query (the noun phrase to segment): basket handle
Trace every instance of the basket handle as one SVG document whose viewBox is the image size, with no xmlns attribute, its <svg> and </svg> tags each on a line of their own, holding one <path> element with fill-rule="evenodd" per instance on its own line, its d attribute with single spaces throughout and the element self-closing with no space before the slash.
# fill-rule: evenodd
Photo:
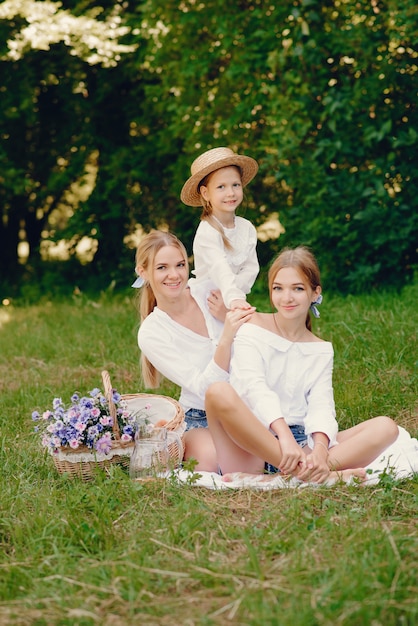
<svg viewBox="0 0 418 626">
<path fill-rule="evenodd" d="M 117 414 L 116 407 L 113 400 L 113 389 L 111 384 L 109 372 L 104 369 L 101 374 L 104 387 L 104 394 L 108 402 L 110 415 L 112 418 L 112 428 L 115 439 L 118 440 L 120 439 L 120 431 L 117 418 Z"/>
</svg>

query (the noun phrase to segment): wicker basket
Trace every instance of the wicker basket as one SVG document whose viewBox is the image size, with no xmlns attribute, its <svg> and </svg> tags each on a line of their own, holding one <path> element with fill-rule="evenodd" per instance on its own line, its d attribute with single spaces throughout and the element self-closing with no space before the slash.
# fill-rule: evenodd
<svg viewBox="0 0 418 626">
<path fill-rule="evenodd" d="M 104 393 L 109 404 L 109 413 L 113 419 L 113 434 L 112 449 L 108 455 L 98 454 L 85 446 L 81 446 L 76 450 L 66 447 L 62 447 L 52 456 L 55 466 L 59 473 L 66 473 L 73 477 L 79 477 L 85 480 L 91 480 L 99 468 L 108 471 L 112 465 L 119 464 L 128 469 L 135 442 L 122 442 L 117 419 L 116 407 L 113 401 L 110 374 L 106 371 L 102 371 L 102 378 L 104 389 Z M 139 393 L 122 395 L 122 399 L 127 401 L 128 406 L 133 413 L 139 411 L 149 404 L 154 408 L 155 422 L 164 419 L 164 427 L 170 430 L 176 431 L 180 438 L 181 446 L 175 442 L 169 444 L 169 453 L 172 464 L 176 465 L 182 461 L 184 450 L 184 438 L 185 424 L 184 411 L 176 400 L 167 396 L 152 394 Z"/>
<path fill-rule="evenodd" d="M 121 441 L 120 431 L 117 419 L 116 407 L 112 399 L 112 389 L 109 375 L 107 371 L 102 371 L 102 379 L 104 387 L 104 392 L 109 404 L 109 412 L 113 420 L 112 428 L 113 434 L 112 447 L 110 452 L 106 455 L 96 453 L 86 446 L 80 446 L 75 450 L 68 447 L 61 447 L 57 453 L 53 454 L 53 459 L 55 466 L 59 473 L 66 473 L 73 477 L 77 476 L 85 480 L 91 480 L 98 469 L 103 469 L 107 472 L 112 465 L 119 464 L 129 468 L 130 457 L 133 451 L 134 445 L 134 441 L 126 442 Z"/>
<path fill-rule="evenodd" d="M 60 474 L 66 473 L 71 477 L 78 477 L 85 481 L 91 480 L 99 469 L 107 471 L 113 465 L 118 464 L 129 466 L 130 455 L 127 455 L 126 448 L 119 448 L 121 449 L 112 448 L 111 452 L 104 459 L 104 455 L 96 455 L 91 449 L 81 445 L 76 451 L 69 448 L 60 448 L 58 452 L 53 454 L 54 465 Z M 132 444 L 130 449 L 133 450 Z"/>
</svg>

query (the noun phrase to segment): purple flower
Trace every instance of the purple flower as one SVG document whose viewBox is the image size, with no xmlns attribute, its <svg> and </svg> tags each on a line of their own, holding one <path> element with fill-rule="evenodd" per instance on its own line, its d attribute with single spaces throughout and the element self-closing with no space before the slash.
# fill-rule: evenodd
<svg viewBox="0 0 418 626">
<path fill-rule="evenodd" d="M 32 411 L 32 420 L 40 423 L 34 427 L 34 431 L 40 431 L 42 445 L 52 454 L 57 452 L 60 447 L 75 449 L 82 445 L 95 449 L 99 452 L 106 454 L 110 452 L 114 438 L 113 431 L 113 418 L 109 413 L 109 404 L 107 399 L 101 391 L 95 388 L 86 396 L 82 396 L 77 392 L 71 396 L 71 403 L 67 408 L 60 397 L 53 399 L 52 410 L 47 410 L 43 412 Z M 127 403 L 117 391 L 113 388 L 112 395 L 117 414 L 117 420 L 121 433 L 121 438 L 125 443 L 133 440 L 138 416 L 129 412 Z M 146 405 L 144 418 L 147 419 L 147 411 L 151 405 Z"/>
<path fill-rule="evenodd" d="M 114 402 L 116 403 L 120 402 L 121 398 L 121 396 L 116 390 L 112 390 L 112 397 Z"/>
<path fill-rule="evenodd" d="M 95 446 L 96 450 L 100 453 L 107 454 L 109 453 L 112 447 L 111 433 L 105 433 L 101 438 L 97 440 Z"/>
<path fill-rule="evenodd" d="M 93 438 L 97 435 L 99 434 L 98 426 L 97 425 L 93 425 L 88 428 L 88 436 Z"/>
<path fill-rule="evenodd" d="M 62 406 L 62 399 L 60 398 L 55 398 L 53 401 L 53 408 L 56 409 Z"/>
<path fill-rule="evenodd" d="M 132 426 L 131 425 L 127 425 L 123 427 L 123 433 L 126 434 L 132 438 L 133 434 L 134 434 L 134 430 Z"/>
</svg>

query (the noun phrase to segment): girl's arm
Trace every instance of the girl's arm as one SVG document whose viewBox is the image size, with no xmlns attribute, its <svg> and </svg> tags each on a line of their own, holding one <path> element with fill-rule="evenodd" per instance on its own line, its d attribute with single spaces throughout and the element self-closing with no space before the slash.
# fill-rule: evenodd
<svg viewBox="0 0 418 626">
<path fill-rule="evenodd" d="M 187 341 L 172 329 L 165 328 L 160 324 L 160 320 L 151 322 L 148 317 L 140 328 L 138 334 L 138 345 L 142 352 L 163 376 L 177 385 L 188 390 L 199 397 L 204 398 L 207 387 L 214 382 L 229 380 L 229 373 L 214 361 L 213 355 L 214 351 L 208 340 L 204 341 L 197 336 L 195 343 L 191 337 Z M 192 350 L 200 351 L 198 359 L 189 357 Z M 148 324 L 144 323 L 149 320 Z"/>
<path fill-rule="evenodd" d="M 263 351 L 253 335 L 248 336 L 243 332 L 238 332 L 234 342 L 234 352 L 231 361 L 231 372 L 230 383 L 258 419 L 268 428 L 279 418 L 283 417 L 283 412 L 278 394 L 267 385 L 266 378 L 266 363 L 263 355 Z"/>
<path fill-rule="evenodd" d="M 203 399 L 208 386 L 214 382 L 229 380 L 229 367 L 233 340 L 238 328 L 250 318 L 254 310 L 250 311 L 231 311 L 227 313 L 222 332 L 216 345 L 213 340 L 192 334 L 187 329 L 183 335 L 177 324 L 171 328 L 170 321 L 159 315 L 149 316 L 140 327 L 138 334 L 138 345 L 142 352 L 162 375 L 179 386 L 183 387 Z"/>
<path fill-rule="evenodd" d="M 257 232 L 254 226 L 249 222 L 247 222 L 246 226 L 249 232 L 245 235 L 248 242 L 247 252 L 245 261 L 241 268 L 241 270 L 236 276 L 237 286 L 247 294 L 250 292 L 259 272 L 259 265 L 256 248 L 257 242 Z"/>
<path fill-rule="evenodd" d="M 338 431 L 338 425 L 336 418 L 332 379 L 333 367 L 333 355 L 330 355 L 315 372 L 311 381 L 309 393 L 307 399 L 307 414 L 305 420 L 305 432 L 308 437 L 308 445 L 312 450 L 316 439 L 323 440 L 315 435 L 315 433 L 323 433 L 327 440 L 327 445 L 335 445 Z"/>
</svg>

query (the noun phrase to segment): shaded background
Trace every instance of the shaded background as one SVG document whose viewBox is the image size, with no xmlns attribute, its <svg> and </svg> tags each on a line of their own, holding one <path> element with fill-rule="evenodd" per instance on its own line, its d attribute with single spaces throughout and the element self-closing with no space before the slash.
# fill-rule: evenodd
<svg viewBox="0 0 418 626">
<path fill-rule="evenodd" d="M 257 159 L 261 169 L 248 188 L 240 213 L 265 230 L 260 231 L 259 254 L 263 277 L 271 257 L 285 245 L 305 244 L 312 247 L 321 265 L 325 288 L 345 293 L 402 286 L 414 280 L 417 266 L 418 202 L 417 117 L 418 11 L 414 1 L 288 0 L 276 4 L 256 0 L 226 5 L 222 0 L 145 2 L 0 2 L 0 288 L 0 299 L 22 297 L 32 301 L 45 294 L 70 293 L 74 290 L 126 289 L 133 280 L 134 249 L 140 235 L 152 228 L 169 228 L 181 238 L 190 252 L 201 210 L 183 206 L 178 196 L 195 157 L 209 148 L 225 145 Z"/>
</svg>

